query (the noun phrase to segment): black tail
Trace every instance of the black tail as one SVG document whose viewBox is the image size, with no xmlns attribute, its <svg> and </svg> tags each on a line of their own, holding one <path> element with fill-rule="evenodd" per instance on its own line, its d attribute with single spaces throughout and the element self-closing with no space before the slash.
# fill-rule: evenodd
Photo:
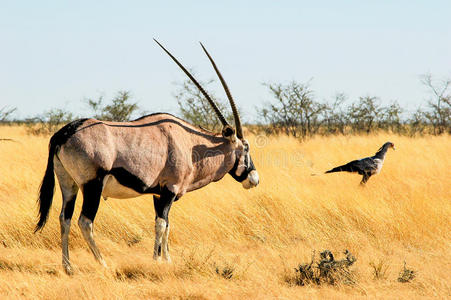
<svg viewBox="0 0 451 300">
<path fill-rule="evenodd" d="M 45 226 L 52 203 L 55 185 L 54 168 L 54 157 L 56 153 L 58 148 L 62 145 L 76 132 L 80 125 L 84 123 L 88 119 L 79 119 L 67 124 L 54 134 L 50 140 L 49 147 L 49 153 L 46 170 L 40 188 L 38 201 L 39 205 L 39 214 L 38 212 L 39 219 L 34 232 L 41 230 Z"/>
<path fill-rule="evenodd" d="M 52 203 L 54 191 L 55 184 L 54 171 L 54 163 L 53 161 L 57 146 L 53 138 L 52 138 L 50 142 L 49 149 L 49 153 L 46 170 L 40 188 L 38 201 L 39 205 L 39 220 L 35 228 L 34 232 L 41 230 L 44 226 L 48 218 L 48 214 Z"/>
<path fill-rule="evenodd" d="M 325 172 L 326 173 L 343 172 L 341 171 L 352 172 L 357 172 L 358 170 L 353 166 L 353 162 L 351 162 L 344 165 L 340 166 L 339 166 Z"/>
</svg>

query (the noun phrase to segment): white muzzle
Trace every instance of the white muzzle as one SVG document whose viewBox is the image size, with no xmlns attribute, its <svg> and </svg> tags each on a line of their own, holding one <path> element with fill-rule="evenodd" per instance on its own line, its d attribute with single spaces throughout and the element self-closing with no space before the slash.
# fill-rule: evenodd
<svg viewBox="0 0 451 300">
<path fill-rule="evenodd" d="M 248 176 L 242 183 L 242 184 L 245 189 L 249 189 L 255 187 L 259 184 L 259 176 L 257 171 L 256 170 L 252 170 L 248 175 Z"/>
</svg>

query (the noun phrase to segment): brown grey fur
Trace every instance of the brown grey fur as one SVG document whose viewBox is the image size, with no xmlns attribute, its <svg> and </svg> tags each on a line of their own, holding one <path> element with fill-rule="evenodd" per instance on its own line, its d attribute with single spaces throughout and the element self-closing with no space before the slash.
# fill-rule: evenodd
<svg viewBox="0 0 451 300">
<path fill-rule="evenodd" d="M 149 187 L 159 186 L 165 186 L 179 198 L 187 192 L 198 189 L 212 182 L 219 180 L 230 171 L 236 160 L 243 152 L 243 141 L 237 139 L 231 140 L 220 135 L 200 129 L 185 121 L 168 114 L 161 113 L 149 116 L 130 122 L 109 122 L 92 119 L 87 119 L 59 150 L 57 157 L 66 171 L 79 186 L 95 178 L 99 168 L 106 170 L 121 167 L 138 177 Z M 103 197 L 127 198 L 140 195 L 133 191 L 134 195 L 123 195 L 114 192 L 116 183 L 109 180 L 104 187 Z"/>
<path fill-rule="evenodd" d="M 93 238 L 93 223 L 97 210 L 99 197 L 129 198 L 138 196 L 142 193 L 152 193 L 158 195 L 154 200 L 156 214 L 155 231 L 154 259 L 170 261 L 168 244 L 169 228 L 168 213 L 173 201 L 177 200 L 186 193 L 200 188 L 212 182 L 219 180 L 229 173 L 246 188 L 258 186 L 259 178 L 249 153 L 249 143 L 243 136 L 239 115 L 230 92 L 210 55 L 204 49 L 220 78 L 229 99 L 235 120 L 236 130 L 229 125 L 211 98 L 194 78 L 162 45 L 156 42 L 163 48 L 195 84 L 210 103 L 223 126 L 222 134 L 216 134 L 196 127 L 183 120 L 166 113 L 153 114 L 130 122 L 110 122 L 91 119 L 78 120 L 66 125 L 51 138 L 47 168 L 40 188 L 39 205 L 39 220 L 35 231 L 42 229 L 46 222 L 53 197 L 54 171 L 58 177 L 63 197 L 63 202 L 60 217 L 62 248 L 62 264 L 68 275 L 73 273 L 69 258 L 68 240 L 74 204 L 78 189 L 82 189 L 84 199 L 82 211 L 78 224 L 89 247 L 97 261 L 106 266 Z M 123 176 L 121 185 L 115 176 Z M 120 170 L 126 175 L 118 175 L 115 170 Z M 139 188 L 131 185 L 138 184 Z"/>
</svg>

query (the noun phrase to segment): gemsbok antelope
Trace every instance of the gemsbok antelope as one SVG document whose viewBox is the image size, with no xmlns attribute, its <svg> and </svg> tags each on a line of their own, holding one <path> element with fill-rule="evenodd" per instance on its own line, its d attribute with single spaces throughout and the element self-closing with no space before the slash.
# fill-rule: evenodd
<svg viewBox="0 0 451 300">
<path fill-rule="evenodd" d="M 169 226 L 168 214 L 172 204 L 188 192 L 196 190 L 221 179 L 228 173 L 246 189 L 257 186 L 259 182 L 259 177 L 250 156 L 249 142 L 244 138 L 239 115 L 232 97 L 226 83 L 206 49 L 201 45 L 213 66 L 221 82 L 229 100 L 233 113 L 236 130 L 228 123 L 212 99 L 195 79 L 178 61 L 171 53 L 155 40 L 158 44 L 188 76 L 209 102 L 223 126 L 221 135 L 197 127 L 181 119 L 166 113 L 155 113 L 130 122 L 110 122 L 93 119 L 80 119 L 67 124 L 51 137 L 46 171 L 41 184 L 39 195 L 39 219 L 34 232 L 43 228 L 47 220 L 53 197 L 55 183 L 54 172 L 57 176 L 62 194 L 62 209 L 59 217 L 61 228 L 62 264 L 66 273 L 72 274 L 73 270 L 69 261 L 68 240 L 72 216 L 79 187 L 83 195 L 83 202 L 78 224 L 85 239 L 96 260 L 106 266 L 93 237 L 93 224 L 99 205 L 101 197 L 130 198 L 145 194 L 153 194 L 155 213 L 155 240 L 153 259 L 170 261 L 168 246 Z"/>
</svg>

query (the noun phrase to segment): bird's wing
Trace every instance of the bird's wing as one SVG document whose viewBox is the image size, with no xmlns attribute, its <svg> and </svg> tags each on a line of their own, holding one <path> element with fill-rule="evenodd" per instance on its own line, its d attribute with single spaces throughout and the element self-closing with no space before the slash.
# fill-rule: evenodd
<svg viewBox="0 0 451 300">
<path fill-rule="evenodd" d="M 339 166 L 325 172 L 327 173 L 340 172 L 344 171 L 349 172 L 355 172 L 362 173 L 363 170 L 361 165 L 360 160 L 355 160 L 343 165 Z"/>
<path fill-rule="evenodd" d="M 367 157 L 357 161 L 356 165 L 358 165 L 361 170 L 365 173 L 372 173 L 377 170 L 378 165 L 377 164 L 373 157 Z"/>
<path fill-rule="evenodd" d="M 345 165 L 352 170 L 350 171 L 353 172 L 358 172 L 360 175 L 364 170 L 365 164 L 361 161 L 363 160 L 355 160 L 350 162 L 349 163 Z"/>
</svg>

